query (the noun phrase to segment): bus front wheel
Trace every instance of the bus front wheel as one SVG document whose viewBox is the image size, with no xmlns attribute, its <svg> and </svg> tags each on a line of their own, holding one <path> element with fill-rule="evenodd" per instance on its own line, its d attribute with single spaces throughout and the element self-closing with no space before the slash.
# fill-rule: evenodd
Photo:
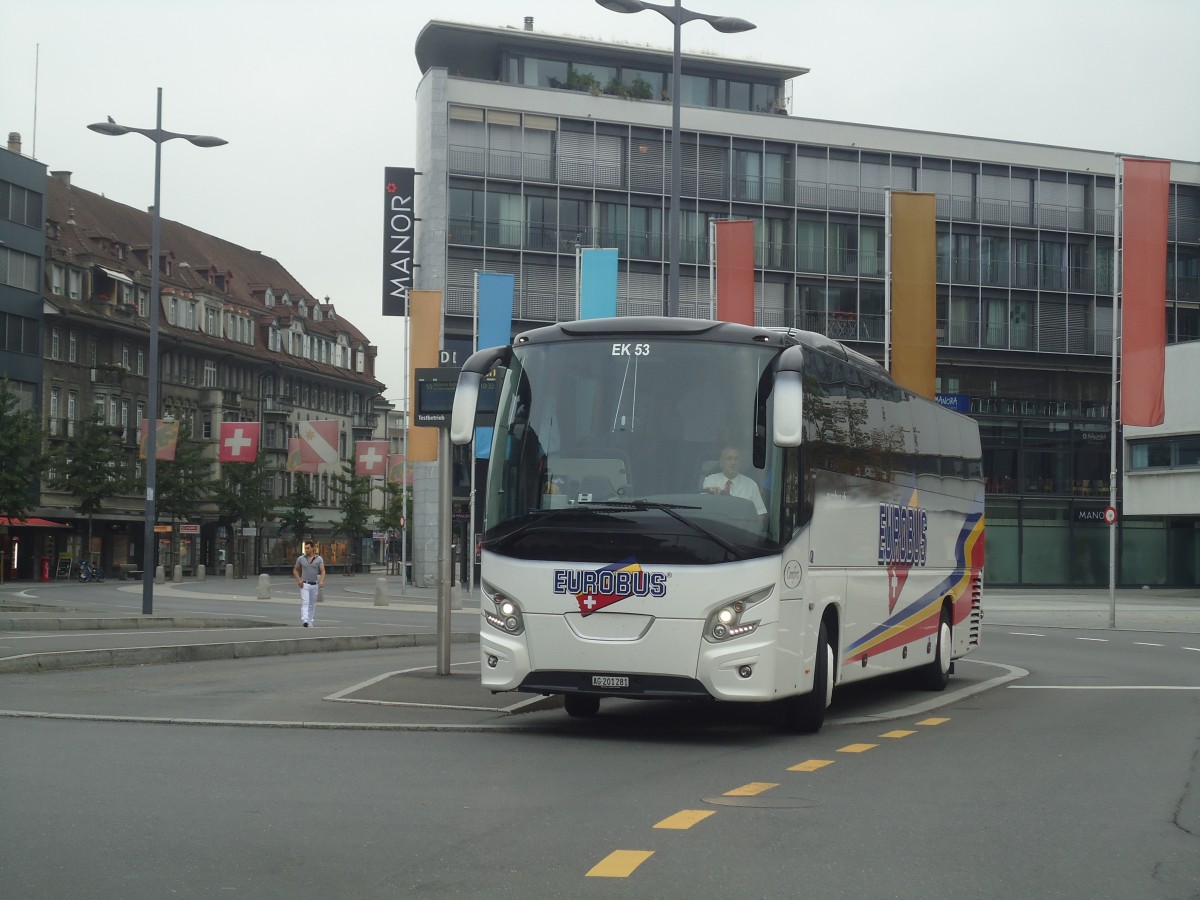
<svg viewBox="0 0 1200 900">
<path fill-rule="evenodd" d="M 564 706 L 567 713 L 570 717 L 589 718 L 595 716 L 598 711 L 600 703 L 600 697 L 589 694 L 572 693 L 564 695 Z"/>
<path fill-rule="evenodd" d="M 799 733 L 816 733 L 822 728 L 826 710 L 832 701 L 834 661 L 833 649 L 829 640 L 827 626 L 823 621 L 819 629 L 814 665 L 813 689 L 808 693 L 787 698 L 781 702 L 784 726 L 787 730 Z"/>
<path fill-rule="evenodd" d="M 948 683 L 951 667 L 951 657 L 953 643 L 949 607 L 945 607 L 942 612 L 932 661 L 916 670 L 916 678 L 917 686 L 924 690 L 939 692 L 944 690 Z"/>
</svg>

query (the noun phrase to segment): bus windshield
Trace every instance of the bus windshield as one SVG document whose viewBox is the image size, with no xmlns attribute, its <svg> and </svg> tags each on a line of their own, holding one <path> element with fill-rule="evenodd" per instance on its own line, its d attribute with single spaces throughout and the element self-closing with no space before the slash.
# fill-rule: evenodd
<svg viewBox="0 0 1200 900">
<path fill-rule="evenodd" d="M 484 546 L 493 552 L 522 559 L 606 561 L 635 554 L 642 563 L 704 564 L 763 556 L 780 550 L 781 451 L 771 443 L 768 396 L 777 348 L 757 345 L 679 340 L 653 333 L 632 340 L 609 337 L 542 342 L 515 348 L 500 391 L 488 483 Z"/>
</svg>

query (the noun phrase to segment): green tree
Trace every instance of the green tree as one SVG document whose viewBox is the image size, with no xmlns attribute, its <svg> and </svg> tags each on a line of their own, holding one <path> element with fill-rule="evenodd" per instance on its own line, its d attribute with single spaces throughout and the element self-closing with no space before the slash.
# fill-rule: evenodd
<svg viewBox="0 0 1200 900">
<path fill-rule="evenodd" d="M 37 416 L 31 411 L 18 409 L 19 398 L 9 389 L 7 379 L 0 381 L 0 460 L 5 461 L 0 467 L 0 515 L 7 517 L 10 521 L 24 518 L 37 503 L 37 480 L 45 470 L 45 462 L 42 452 L 43 433 Z M 0 582 L 2 584 L 5 566 L 0 565 Z"/>
<path fill-rule="evenodd" d="M 293 538 L 297 548 L 301 547 L 301 543 L 310 532 L 309 530 L 314 517 L 309 511 L 316 506 L 317 498 L 312 490 L 309 476 L 298 474 L 293 477 L 293 488 L 289 495 L 282 501 L 282 510 L 278 516 L 283 530 Z M 296 554 L 300 554 L 298 548 Z"/>
<path fill-rule="evenodd" d="M 371 483 L 369 477 L 355 476 L 350 463 L 345 463 L 343 474 L 333 477 L 333 489 L 340 495 L 342 515 L 332 523 L 334 533 L 346 536 L 350 545 L 350 553 L 354 571 L 358 571 L 358 565 L 362 538 L 370 531 L 370 519 L 372 512 L 370 505 Z"/>
<path fill-rule="evenodd" d="M 389 535 L 398 535 L 402 532 L 410 514 L 408 493 L 401 484 L 387 483 L 384 488 L 385 498 L 385 509 L 376 517 L 379 530 L 389 532 Z M 389 539 L 389 574 L 398 574 L 402 554 L 396 551 L 396 542 Z"/>
<path fill-rule="evenodd" d="M 54 489 L 66 492 L 75 499 L 74 509 L 87 519 L 85 554 L 90 551 L 94 517 L 109 499 L 133 493 L 136 489 L 129 452 L 121 446 L 118 430 L 101 422 L 97 414 L 90 420 L 84 420 L 79 423 L 73 436 L 50 453 L 50 484 Z"/>
<path fill-rule="evenodd" d="M 182 423 L 173 460 L 161 460 L 156 463 L 156 512 L 158 516 L 176 519 L 186 519 L 197 514 L 199 505 L 213 489 L 212 462 L 205 452 L 205 444 L 191 439 L 190 429 Z M 177 528 L 172 531 L 173 550 L 172 558 L 180 560 L 178 543 L 180 539 Z"/>
<path fill-rule="evenodd" d="M 196 514 L 199 503 L 205 499 L 214 486 L 212 476 L 212 462 L 205 452 L 205 443 L 191 439 L 190 431 L 181 425 L 174 460 L 159 460 L 156 464 L 156 506 L 158 514 L 183 519 Z"/>
<path fill-rule="evenodd" d="M 31 411 L 18 409 L 19 398 L 9 389 L 7 379 L 0 382 L 0 461 L 0 514 L 11 519 L 23 519 L 38 501 L 36 481 L 45 470 L 45 462 L 42 453 L 43 433 L 37 416 Z"/>
<path fill-rule="evenodd" d="M 244 526 L 253 523 L 259 528 L 273 514 L 274 504 L 271 487 L 274 471 L 267 464 L 265 451 L 260 448 L 257 458 L 251 463 L 226 463 L 221 465 L 219 478 L 213 485 L 213 500 L 218 504 L 218 522 L 229 530 L 238 521 Z M 242 544 L 239 540 L 236 545 L 240 555 Z M 254 570 L 257 571 L 257 554 Z"/>
</svg>

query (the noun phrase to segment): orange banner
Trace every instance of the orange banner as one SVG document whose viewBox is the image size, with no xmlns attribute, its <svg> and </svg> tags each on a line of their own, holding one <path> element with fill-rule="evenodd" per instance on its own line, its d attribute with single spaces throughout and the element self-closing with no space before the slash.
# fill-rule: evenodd
<svg viewBox="0 0 1200 900">
<path fill-rule="evenodd" d="M 754 280 L 755 272 L 754 223 L 748 220 L 740 221 L 719 221 L 715 223 L 716 251 L 717 320 L 752 325 L 755 321 L 754 300 Z"/>
<path fill-rule="evenodd" d="M 900 385 L 931 399 L 935 398 L 936 372 L 936 201 L 933 193 L 894 192 L 892 196 L 891 307 L 891 374 Z"/>
<path fill-rule="evenodd" d="M 1122 295 L 1121 397 L 1121 420 L 1124 425 L 1153 426 L 1163 424 L 1165 414 L 1164 385 L 1166 334 L 1166 268 L 1170 171 L 1170 161 L 1123 159 L 1121 291 Z"/>
<path fill-rule="evenodd" d="M 438 366 L 442 329 L 442 292 L 423 290 L 409 292 L 409 316 L 408 321 L 410 346 L 409 363 L 409 389 L 406 393 L 410 415 L 413 409 L 413 393 L 416 383 L 415 370 L 419 368 L 434 368 Z M 410 462 L 437 462 L 438 441 L 437 428 L 410 426 L 408 438 L 407 455 Z"/>
</svg>

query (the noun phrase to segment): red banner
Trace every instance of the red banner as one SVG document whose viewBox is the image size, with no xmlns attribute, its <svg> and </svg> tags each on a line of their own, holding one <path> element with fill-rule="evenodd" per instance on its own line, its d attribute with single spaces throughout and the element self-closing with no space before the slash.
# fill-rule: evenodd
<svg viewBox="0 0 1200 900">
<path fill-rule="evenodd" d="M 355 442 L 355 460 L 354 475 L 366 477 L 385 476 L 389 448 L 387 440 L 381 441 L 361 441 Z"/>
<path fill-rule="evenodd" d="M 1170 172 L 1170 161 L 1123 159 L 1121 275 L 1122 279 L 1121 420 L 1124 425 L 1153 426 L 1162 424 L 1165 416 L 1164 383 L 1166 332 L 1166 266 Z"/>
<path fill-rule="evenodd" d="M 717 320 L 754 325 L 754 276 L 755 272 L 754 233 L 754 222 L 747 220 L 733 221 L 719 221 L 715 223 L 716 247 Z"/>
<path fill-rule="evenodd" d="M 260 423 L 249 423 L 231 422 L 221 424 L 218 453 L 218 461 L 222 463 L 237 462 L 253 463 L 258 455 Z"/>
</svg>

